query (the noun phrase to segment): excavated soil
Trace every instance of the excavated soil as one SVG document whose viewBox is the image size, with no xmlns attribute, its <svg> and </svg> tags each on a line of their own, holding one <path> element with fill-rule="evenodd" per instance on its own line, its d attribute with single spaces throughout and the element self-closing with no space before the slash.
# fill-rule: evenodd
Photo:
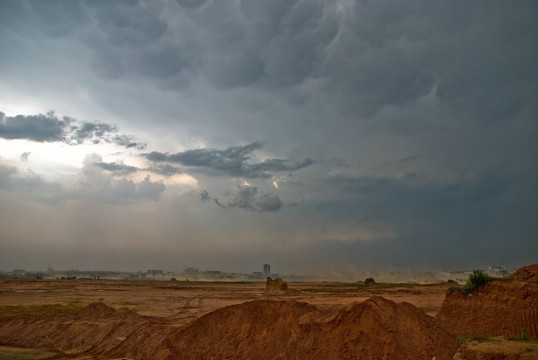
<svg viewBox="0 0 538 360">
<path fill-rule="evenodd" d="M 488 282 L 476 290 L 473 294 L 469 295 L 457 290 L 449 290 L 439 312 L 436 317 L 438 323 L 455 335 L 469 335 L 486 337 L 501 336 L 522 337 L 525 331 L 530 338 L 538 338 L 538 283 L 516 280 L 501 279 Z"/>
<path fill-rule="evenodd" d="M 73 297 L 69 286 L 52 283 L 0 282 L 0 346 L 54 350 L 60 353 L 55 359 L 101 360 L 122 358 L 167 360 L 178 359 L 373 359 L 379 360 L 428 359 L 485 359 L 529 359 L 537 355 L 533 347 L 537 333 L 538 286 L 535 267 L 526 267 L 509 278 L 487 282 L 470 296 L 459 291 L 447 289 L 450 285 L 395 287 L 358 287 L 340 283 L 294 284 L 290 292 L 280 296 L 264 294 L 263 284 L 235 284 L 227 285 L 205 284 L 149 285 L 125 283 L 80 283 L 76 295 L 86 294 L 84 299 L 102 298 L 113 304 L 125 303 L 131 308 L 107 305 L 99 301 L 84 305 L 82 300 Z M 466 341 L 458 348 L 458 339 L 461 335 L 476 336 L 525 336 L 531 338 L 529 347 L 516 355 L 497 343 L 484 350 L 472 342 Z M 70 299 L 63 305 L 54 304 L 53 299 Z M 437 313 L 435 317 L 429 316 L 431 312 Z"/>
<path fill-rule="evenodd" d="M 336 359 L 430 359 L 434 356 L 438 359 L 450 359 L 455 350 L 455 345 L 448 333 L 436 327 L 432 319 L 408 303 L 395 303 L 380 297 L 373 297 L 364 302 L 353 304 L 333 314 L 324 313 L 312 306 L 304 303 L 285 301 L 256 301 L 226 308 L 207 315 L 178 332 L 166 342 L 166 347 L 171 355 L 165 359 L 173 359 L 180 354 L 186 359 L 214 358 L 225 359 Z"/>
<path fill-rule="evenodd" d="M 522 281 L 533 282 L 538 282 L 538 264 L 533 264 L 535 265 L 531 265 L 524 267 L 521 268 L 511 275 L 510 278 Z"/>
<path fill-rule="evenodd" d="M 437 326 L 432 318 L 408 303 L 398 303 L 375 296 L 364 302 L 350 305 L 334 313 L 321 310 L 310 304 L 289 300 L 256 300 L 226 307 L 210 313 L 183 327 L 174 326 L 173 322 L 138 315 L 124 308 L 116 310 L 101 303 L 93 303 L 75 313 L 52 318 L 17 317 L 0 321 L 0 341 L 14 346 L 44 348 L 53 348 L 82 357 L 90 355 L 95 359 L 101 359 L 126 357 L 136 359 L 261 359 L 372 359 L 433 359 L 450 359 L 455 350 L 455 344 L 450 334 Z M 15 328 L 21 330 L 14 333 Z"/>
</svg>

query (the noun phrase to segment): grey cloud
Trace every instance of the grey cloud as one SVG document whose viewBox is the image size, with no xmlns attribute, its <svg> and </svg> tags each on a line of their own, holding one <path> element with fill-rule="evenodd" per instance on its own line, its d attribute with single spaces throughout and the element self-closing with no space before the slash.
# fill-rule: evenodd
<svg viewBox="0 0 538 360">
<path fill-rule="evenodd" d="M 255 197 L 258 192 L 258 188 L 255 186 L 240 186 L 233 200 L 227 204 L 230 207 L 236 207 L 247 210 L 256 210 L 256 206 Z"/>
<path fill-rule="evenodd" d="M 173 166 L 169 164 L 155 164 L 155 166 L 150 167 L 146 169 L 152 172 L 166 176 L 170 176 L 183 173 L 183 171 L 179 168 L 175 166 Z"/>
<path fill-rule="evenodd" d="M 296 161 L 281 159 L 269 159 L 259 163 L 249 164 L 250 154 L 256 150 L 260 149 L 265 145 L 261 142 L 254 142 L 250 144 L 230 147 L 224 150 L 210 149 L 202 149 L 188 150 L 180 153 L 172 154 L 168 154 L 157 152 L 152 152 L 145 155 L 147 159 L 156 162 L 163 162 L 178 163 L 185 166 L 198 167 L 214 170 L 235 176 L 239 176 L 248 178 L 265 177 L 270 177 L 270 172 L 292 171 L 301 169 L 315 163 L 309 158 L 300 161 Z"/>
<path fill-rule="evenodd" d="M 258 189 L 256 186 L 248 185 L 242 185 L 236 191 L 232 200 L 227 203 L 227 205 L 223 205 L 221 201 L 216 198 L 211 197 L 206 189 L 200 192 L 200 200 L 204 202 L 213 200 L 215 204 L 223 208 L 239 208 L 244 210 L 260 212 L 270 212 L 279 211 L 283 205 L 279 197 L 270 193 L 266 193 L 260 194 Z"/>
<path fill-rule="evenodd" d="M 204 190 L 200 192 L 200 200 L 205 201 L 211 200 L 210 199 L 210 197 L 208 191 Z"/>
<path fill-rule="evenodd" d="M 67 118 L 61 120 L 56 117 L 52 111 L 45 115 L 41 114 L 28 116 L 20 115 L 13 117 L 6 116 L 0 111 L 0 137 L 7 139 L 26 139 L 41 142 L 48 142 L 61 141 L 65 139 L 65 134 L 71 123 L 71 119 Z"/>
<path fill-rule="evenodd" d="M 148 175 L 144 180 L 137 182 L 121 178 L 116 178 L 112 175 L 121 176 L 137 170 L 135 168 L 115 163 L 103 163 L 101 157 L 95 154 L 87 157 L 80 172 L 71 187 L 57 182 L 48 180 L 31 171 L 22 172 L 12 167 L 0 163 L 0 188 L 8 190 L 20 196 L 34 201 L 51 204 L 57 204 L 69 200 L 109 203 L 134 203 L 146 200 L 158 200 L 167 187 L 161 182 L 153 182 Z"/>
<path fill-rule="evenodd" d="M 282 205 L 282 203 L 279 197 L 273 194 L 267 193 L 262 195 L 261 195 L 257 201 L 256 202 L 257 207 L 262 211 L 277 211 L 281 209 Z"/>
<path fill-rule="evenodd" d="M 93 164 L 107 171 L 111 172 L 115 175 L 125 175 L 138 172 L 139 171 L 146 171 L 154 173 L 165 176 L 170 176 L 183 173 L 181 169 L 175 166 L 168 164 L 155 164 L 155 166 L 144 168 L 139 168 L 135 166 L 127 165 L 122 162 L 105 162 L 97 161 L 93 163 Z"/>
<path fill-rule="evenodd" d="M 27 162 L 29 157 L 31 154 L 31 152 L 23 152 L 20 156 L 21 161 L 26 162 Z"/>
<path fill-rule="evenodd" d="M 89 197 L 93 200 L 97 200 L 111 203 L 134 202 L 144 200 L 158 200 L 167 187 L 161 182 L 152 182 L 150 176 L 146 176 L 144 180 L 138 183 L 133 181 L 122 178 L 117 179 L 106 173 L 102 170 L 116 171 L 119 174 L 123 172 L 128 173 L 136 170 L 128 166 L 124 166 L 114 163 L 111 164 L 103 163 L 101 156 L 95 154 L 86 156 L 83 166 L 75 182 L 74 191 L 77 197 Z"/>
<path fill-rule="evenodd" d="M 63 142 L 73 145 L 87 143 L 99 144 L 100 143 L 112 143 L 129 148 L 135 148 L 141 150 L 147 146 L 143 143 L 137 142 L 133 136 L 121 134 L 117 134 L 118 130 L 116 126 L 104 123 L 94 123 L 85 121 L 81 121 L 65 116 L 60 120 L 53 112 L 49 112 L 45 115 L 41 114 L 35 115 L 19 115 L 12 117 L 6 116 L 0 111 L 0 138 L 9 139 L 25 139 L 40 142 Z"/>
<path fill-rule="evenodd" d="M 398 160 L 398 162 L 402 163 L 406 163 L 413 162 L 417 160 L 419 156 L 417 155 L 411 155 L 407 156 Z"/>
<path fill-rule="evenodd" d="M 527 187 L 525 180 L 520 174 L 500 171 L 487 171 L 469 179 L 447 182 L 429 178 L 419 174 L 410 174 L 400 177 L 374 177 L 334 176 L 322 180 L 326 192 L 335 200 L 324 203 L 326 213 L 337 218 L 356 218 L 366 220 L 379 220 L 388 221 L 399 226 L 402 231 L 419 231 L 418 222 L 425 222 L 434 227 L 438 226 L 437 232 L 466 234 L 470 238 L 494 227 L 502 227 L 505 233 L 513 226 L 509 222 L 518 221 L 529 216 L 524 214 L 536 212 L 536 205 L 531 206 L 532 199 L 523 200 L 523 189 Z M 512 207 L 511 200 L 517 198 L 522 201 L 521 210 L 515 217 L 512 210 L 506 211 Z M 496 219 L 504 213 L 506 222 L 502 225 L 498 224 Z"/>
<path fill-rule="evenodd" d="M 324 80 L 319 95 L 336 109 L 348 115 L 360 114 L 370 117 L 385 106 L 402 106 L 413 102 L 436 88 L 440 100 L 456 110 L 467 109 L 490 119 L 511 116 L 532 99 L 536 87 L 527 74 L 535 74 L 534 17 L 537 4 L 531 0 L 508 4 L 496 1 L 490 6 L 477 6 L 472 4 L 425 2 L 413 0 L 398 3 L 358 1 L 342 3 L 317 0 L 289 1 L 238 1 L 234 2 L 177 0 L 177 4 L 166 2 L 148 5 L 147 1 L 73 2 L 68 9 L 57 4 L 44 6 L 37 2 L 7 6 L 5 19 L 9 27 L 20 27 L 12 19 L 23 17 L 25 21 L 46 32 L 47 24 L 61 24 L 59 33 L 70 35 L 81 27 L 84 35 L 76 38 L 85 42 L 94 58 L 95 70 L 110 78 L 141 76 L 156 80 L 156 84 L 167 89 L 184 89 L 191 79 L 209 80 L 218 88 L 250 87 L 267 89 L 286 88 L 293 89 L 309 80 L 318 79 Z M 297 94 L 285 94 L 289 99 Z"/>
<path fill-rule="evenodd" d="M 128 135 L 113 135 L 115 136 L 111 137 L 108 141 L 127 148 L 134 148 L 138 150 L 143 150 L 146 148 L 146 144 L 138 141 L 132 136 Z"/>
<path fill-rule="evenodd" d="M 17 194 L 18 196 L 26 198 L 32 198 L 40 202 L 47 203 L 56 203 L 62 198 L 63 190 L 61 185 L 55 182 L 51 182 L 44 179 L 40 176 L 32 171 L 21 172 L 17 168 L 5 165 L 0 162 L 0 189 L 8 190 Z"/>
<path fill-rule="evenodd" d="M 105 136 L 112 132 L 118 131 L 117 128 L 108 124 L 101 123 L 97 123 L 83 122 L 73 133 L 73 139 L 76 143 L 80 144 L 88 140 L 93 143 L 99 143 Z"/>
<path fill-rule="evenodd" d="M 183 173 L 180 168 L 173 166 L 169 164 L 157 164 L 154 166 L 146 168 L 140 168 L 133 166 L 127 165 L 121 162 L 102 162 L 98 161 L 93 164 L 103 169 L 111 172 L 115 175 L 125 175 L 133 173 L 140 171 L 147 171 L 166 176 L 170 176 Z"/>
<path fill-rule="evenodd" d="M 179 4 L 184 7 L 189 8 L 197 8 L 205 4 L 209 0 L 176 0 L 178 4 Z"/>
<path fill-rule="evenodd" d="M 323 188 L 329 196 L 322 201 L 307 206 L 315 206 L 323 215 L 324 221 L 358 221 L 366 223 L 389 223 L 396 236 L 389 241 L 366 243 L 359 241 L 349 241 L 345 244 L 327 238 L 327 243 L 320 245 L 326 252 L 328 262 L 337 259 L 363 262 L 370 267 L 372 259 L 384 259 L 396 266 L 416 266 L 418 260 L 422 266 L 436 266 L 435 262 L 442 261 L 442 266 L 459 266 L 466 263 L 481 263 L 493 259 L 504 261 L 525 258 L 523 248 L 529 248 L 535 233 L 534 219 L 538 211 L 536 194 L 528 193 L 528 180 L 522 174 L 500 171 L 488 171 L 468 179 L 448 182 L 432 179 L 416 174 L 399 177 L 370 177 L 334 176 L 322 180 Z M 509 238 L 517 242 L 517 246 L 500 250 L 504 241 Z M 513 238 L 513 230 L 517 229 L 517 239 Z"/>
<path fill-rule="evenodd" d="M 115 162 L 111 163 L 99 162 L 95 162 L 94 164 L 99 167 L 103 169 L 115 173 L 113 174 L 124 175 L 132 173 L 137 172 L 139 169 L 133 166 L 126 165 L 122 163 L 117 163 Z"/>
<path fill-rule="evenodd" d="M 267 172 L 292 171 L 301 169 L 311 165 L 315 162 L 311 159 L 307 158 L 300 161 L 293 161 L 281 159 L 269 159 L 257 164 L 248 165 L 248 169 L 255 174 L 264 174 Z"/>
</svg>

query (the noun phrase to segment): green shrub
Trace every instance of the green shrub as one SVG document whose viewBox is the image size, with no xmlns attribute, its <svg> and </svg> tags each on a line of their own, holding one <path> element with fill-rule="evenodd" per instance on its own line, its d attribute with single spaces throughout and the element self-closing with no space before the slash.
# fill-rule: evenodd
<svg viewBox="0 0 538 360">
<path fill-rule="evenodd" d="M 365 285 L 371 285 L 376 283 L 374 279 L 372 278 L 366 278 L 364 282 Z"/>
<path fill-rule="evenodd" d="M 473 270 L 473 271 L 464 287 L 463 286 L 463 291 L 469 294 L 473 293 L 476 289 L 484 284 L 488 281 L 492 280 L 492 278 L 482 271 L 480 270 Z"/>
</svg>

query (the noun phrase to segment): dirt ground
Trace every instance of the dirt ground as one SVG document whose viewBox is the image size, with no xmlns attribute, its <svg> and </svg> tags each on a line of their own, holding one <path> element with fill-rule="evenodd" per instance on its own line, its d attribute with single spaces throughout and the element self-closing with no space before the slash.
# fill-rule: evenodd
<svg viewBox="0 0 538 360">
<path fill-rule="evenodd" d="M 287 359 L 363 359 L 372 360 L 439 359 L 537 359 L 538 299 L 537 264 L 522 269 L 509 278 L 491 280 L 470 295 L 454 288 L 454 282 L 428 285 L 404 284 L 321 282 L 212 282 L 176 281 L 61 280 L 0 279 L 0 359 L 100 360 L 121 359 L 256 359 L 260 360 Z"/>
<path fill-rule="evenodd" d="M 188 322 L 205 314 L 220 308 L 250 300 L 269 299 L 281 299 L 302 301 L 324 309 L 340 308 L 351 303 L 365 300 L 375 294 L 396 302 L 408 302 L 433 317 L 439 310 L 447 290 L 452 284 L 419 285 L 411 284 L 376 284 L 369 286 L 363 286 L 351 283 L 319 282 L 288 283 L 290 291 L 286 294 L 264 294 L 265 282 L 230 283 L 226 282 L 192 282 L 92 280 L 34 280 L 0 279 L 0 315 L 13 312 L 19 307 L 21 312 L 36 313 L 50 311 L 52 305 L 61 305 L 67 308 L 81 307 L 94 302 L 102 302 L 114 308 L 126 307 L 142 315 L 173 318 L 182 322 Z"/>
</svg>

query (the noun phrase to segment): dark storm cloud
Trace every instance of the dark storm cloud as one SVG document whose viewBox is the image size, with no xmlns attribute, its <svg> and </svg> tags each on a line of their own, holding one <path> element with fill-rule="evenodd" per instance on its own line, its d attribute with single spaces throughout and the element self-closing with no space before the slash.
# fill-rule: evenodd
<svg viewBox="0 0 538 360">
<path fill-rule="evenodd" d="M 215 204 L 223 208 L 239 208 L 244 210 L 260 212 L 272 212 L 281 210 L 283 204 L 279 197 L 270 193 L 264 193 L 260 194 L 258 187 L 250 185 L 242 185 L 237 189 L 233 195 L 233 199 L 225 205 L 219 200 L 210 196 L 207 190 L 202 190 L 200 193 L 200 200 L 204 202 L 213 200 Z"/>
<path fill-rule="evenodd" d="M 64 116 L 61 121 L 53 112 L 49 112 L 45 115 L 41 114 L 28 116 L 20 115 L 9 117 L 0 111 L 0 138 L 9 139 L 23 139 L 41 142 L 64 142 L 72 145 L 88 143 L 96 144 L 103 143 L 112 143 L 129 148 L 144 149 L 146 144 L 135 141 L 134 137 L 127 135 L 117 134 L 118 130 L 116 126 L 104 123 L 96 123 L 80 121 Z"/>
<path fill-rule="evenodd" d="M 415 174 L 399 177 L 369 177 L 335 176 L 323 180 L 324 188 L 334 198 L 317 204 L 326 216 L 326 221 L 347 219 L 351 221 L 388 224 L 396 235 L 392 239 L 378 242 L 364 242 L 359 239 L 345 242 L 328 238 L 325 243 L 320 243 L 318 251 L 322 251 L 330 260 L 356 261 L 374 267 L 377 259 L 385 258 L 388 265 L 411 267 L 416 266 L 461 266 L 466 263 L 476 263 L 488 259 L 501 262 L 507 259 L 529 258 L 524 252 L 536 250 L 536 245 L 532 245 L 536 230 L 534 218 L 538 211 L 536 193 L 528 192 L 528 179 L 522 174 L 498 171 L 489 171 L 472 178 L 453 182 L 437 181 Z M 515 242 L 513 247 L 501 250 L 508 238 Z"/>
<path fill-rule="evenodd" d="M 435 88 L 441 100 L 456 110 L 471 110 L 476 115 L 498 118 L 512 115 L 536 92 L 536 84 L 528 80 L 528 73 L 535 73 L 536 51 L 534 44 L 536 1 L 505 2 L 494 1 L 485 7 L 473 2 L 427 2 L 412 0 L 394 3 L 365 1 L 329 2 L 318 0 L 235 1 L 207 1 L 179 0 L 175 2 L 118 1 L 108 2 L 70 2 L 68 7 L 61 2 L 44 5 L 33 0 L 22 6 L 13 1 L 4 6 L 6 26 L 24 31 L 20 18 L 34 30 L 65 37 L 81 32 L 77 39 L 89 46 L 94 70 L 105 78 L 140 77 L 151 79 L 164 88 L 185 89 L 192 79 L 207 79 L 220 89 L 247 87 L 267 90 L 294 89 L 310 80 L 319 80 L 322 84 L 318 90 L 329 103 L 344 114 L 361 114 L 369 117 L 385 106 L 401 106 L 417 100 Z M 285 94 L 289 102 L 297 94 Z"/>
<path fill-rule="evenodd" d="M 313 164 L 313 160 L 307 159 L 296 161 L 281 159 L 269 159 L 259 163 L 250 164 L 246 162 L 251 158 L 251 153 L 262 148 L 264 144 L 261 142 L 254 142 L 250 144 L 230 147 L 224 150 L 210 149 L 195 149 L 173 154 L 154 152 L 146 154 L 146 158 L 154 162 L 164 162 L 177 163 L 191 167 L 198 167 L 215 170 L 234 176 L 239 176 L 249 178 L 266 177 L 270 177 L 272 172 L 292 171 L 301 169 Z"/>
<path fill-rule="evenodd" d="M 452 182 L 441 182 L 416 173 L 398 177 L 388 176 L 381 177 L 367 176 L 361 177 L 340 175 L 326 178 L 320 181 L 329 186 L 334 190 L 343 192 L 348 198 L 344 202 L 350 201 L 355 203 L 357 207 L 362 209 L 369 213 L 383 216 L 383 209 L 390 210 L 385 214 L 390 217 L 391 211 L 401 211 L 403 217 L 408 210 L 407 215 L 418 213 L 433 215 L 455 210 L 460 211 L 473 207 L 482 207 L 484 211 L 489 211 L 489 206 L 502 199 L 518 182 L 518 175 L 504 172 L 489 171 L 481 174 L 471 179 Z"/>
<path fill-rule="evenodd" d="M 166 188 L 159 181 L 131 182 L 121 177 L 137 170 L 169 176 L 183 172 L 193 173 L 205 189 L 198 198 L 167 196 L 152 216 L 118 206 L 118 214 L 143 217 L 150 237 L 160 238 L 164 252 L 187 227 L 194 242 L 214 246 L 208 239 L 228 226 L 227 247 L 244 248 L 255 239 L 266 249 L 280 236 L 284 245 L 296 248 L 288 263 L 343 262 L 417 267 L 426 262 L 435 267 L 473 266 L 477 263 L 536 261 L 537 239 L 537 86 L 536 1 L 427 1 L 219 0 L 110 1 L 0 1 L 0 100 L 10 105 L 6 112 L 28 105 L 40 109 L 74 106 L 79 113 L 109 114 L 146 133 L 155 151 L 142 156 L 153 163 L 144 169 L 94 158 L 77 177 L 78 182 L 69 194 L 34 174 L 0 168 L 0 186 L 22 197 L 72 198 L 79 202 L 131 204 L 150 199 L 157 200 Z M 44 115 L 1 119 L 0 138 L 43 142 L 90 143 L 115 143 L 127 148 L 144 148 L 135 138 L 120 134 L 115 126 Z M 251 178 L 254 184 L 228 190 L 229 179 L 214 175 Z M 262 151 L 282 153 L 281 158 L 269 159 Z M 368 243 L 360 226 L 373 229 Z M 25 167 L 33 166 L 32 161 L 21 165 L 18 152 L 12 162 Z M 233 254 L 229 263 L 244 263 L 244 258 Z M 192 149 L 193 142 L 207 144 L 205 149 Z M 216 144 L 248 144 L 225 149 Z M 279 246 L 274 257 L 282 260 L 284 252 Z M 106 230 L 130 231 L 115 224 Z M 275 194 L 265 193 L 274 179 Z M 191 149 L 177 153 L 163 152 L 175 148 Z M 275 211 L 271 216 L 256 216 L 262 211 Z M 16 229 L 6 219 L 3 228 Z M 55 245 L 55 230 L 47 235 Z M 199 206 L 201 200 L 218 206 Z M 91 229 L 105 228 L 98 221 Z M 184 218 L 187 226 L 176 226 Z"/>
<path fill-rule="evenodd" d="M 0 112 L 0 137 L 6 139 L 26 139 L 41 142 L 48 142 L 61 141 L 65 140 L 65 134 L 72 120 L 65 117 L 61 120 L 56 117 L 51 111 L 45 115 L 41 114 L 28 116 L 20 115 L 13 117 L 5 116 L 4 112 Z"/>
</svg>

